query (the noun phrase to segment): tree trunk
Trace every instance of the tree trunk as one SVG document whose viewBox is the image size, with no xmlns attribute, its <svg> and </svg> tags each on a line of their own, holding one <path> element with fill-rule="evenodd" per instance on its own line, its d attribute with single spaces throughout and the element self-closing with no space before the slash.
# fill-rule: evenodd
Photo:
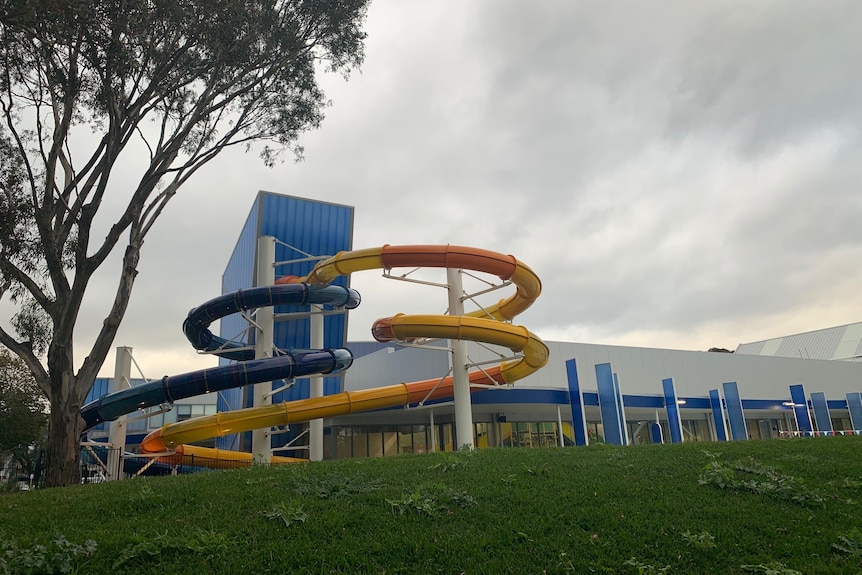
<svg viewBox="0 0 862 575">
<path fill-rule="evenodd" d="M 83 428 L 83 421 L 79 415 L 80 403 L 75 392 L 70 392 L 55 398 L 51 403 L 51 409 L 49 420 L 47 451 L 46 487 L 53 487 L 80 484 L 80 435 Z"/>
</svg>

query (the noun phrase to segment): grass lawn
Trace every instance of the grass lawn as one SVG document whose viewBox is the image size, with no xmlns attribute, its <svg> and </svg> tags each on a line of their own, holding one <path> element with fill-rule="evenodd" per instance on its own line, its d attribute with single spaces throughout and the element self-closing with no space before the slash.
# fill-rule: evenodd
<svg viewBox="0 0 862 575">
<path fill-rule="evenodd" d="M 74 573 L 233 574 L 423 573 L 468 574 L 542 573 L 705 574 L 713 573 L 828 574 L 862 575 L 862 436 L 654 446 L 484 450 L 264 467 L 7 494 L 0 495 L 0 573 L 53 573 L 68 568 Z"/>
</svg>

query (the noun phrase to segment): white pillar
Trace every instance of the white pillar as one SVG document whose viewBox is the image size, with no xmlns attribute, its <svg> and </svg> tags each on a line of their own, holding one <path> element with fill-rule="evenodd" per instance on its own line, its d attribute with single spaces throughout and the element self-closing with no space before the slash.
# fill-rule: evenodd
<svg viewBox="0 0 862 575">
<path fill-rule="evenodd" d="M 275 281 L 275 238 L 271 236 L 258 237 L 257 250 L 256 281 L 256 287 L 272 286 Z M 257 309 L 255 320 L 258 326 L 255 339 L 255 358 L 261 358 L 272 357 L 274 331 L 273 308 L 268 305 Z M 268 434 L 269 429 L 257 429 L 252 431 L 252 452 L 254 460 L 263 463 L 269 463 L 271 456 L 271 440 Z M 253 393 L 253 407 L 271 405 L 272 382 L 263 382 L 255 385 Z"/>
<path fill-rule="evenodd" d="M 107 465 L 109 472 L 108 480 L 123 479 L 122 466 L 122 456 L 125 449 L 126 433 L 126 418 L 124 414 L 109 424 L 109 442 L 111 446 L 108 452 Z M 115 370 L 112 387 L 112 393 L 130 388 L 131 365 L 132 359 L 132 347 L 116 347 Z"/>
<path fill-rule="evenodd" d="M 456 450 L 465 447 L 474 449 L 472 410 L 467 363 L 466 342 L 452 339 L 451 342 L 456 434 Z M 449 314 L 453 316 L 461 316 L 464 312 L 463 302 L 461 298 L 463 291 L 461 269 L 447 269 Z"/>
<path fill-rule="evenodd" d="M 310 347 L 313 349 L 324 349 L 324 322 L 323 309 L 321 306 L 311 305 L 310 328 Z M 323 457 L 323 419 L 314 419 L 309 422 L 309 459 L 312 461 L 321 461 Z M 310 378 L 310 397 L 323 397 L 323 376 L 317 375 Z"/>
</svg>

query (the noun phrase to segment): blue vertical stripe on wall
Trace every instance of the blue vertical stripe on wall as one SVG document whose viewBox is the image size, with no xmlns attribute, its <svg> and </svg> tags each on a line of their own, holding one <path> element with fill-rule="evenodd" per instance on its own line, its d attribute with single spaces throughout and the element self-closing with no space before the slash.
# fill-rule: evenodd
<svg viewBox="0 0 862 575">
<path fill-rule="evenodd" d="M 847 404 L 853 430 L 862 430 L 862 393 L 856 392 L 846 393 Z"/>
<path fill-rule="evenodd" d="M 667 378 L 662 380 L 662 385 L 664 394 L 664 398 L 668 419 L 671 443 L 681 443 L 683 440 L 681 420 L 673 378 Z"/>
<path fill-rule="evenodd" d="M 710 402 L 717 437 L 715 438 L 719 441 L 727 441 L 727 433 L 723 409 L 721 400 L 718 389 L 709 390 Z"/>
<path fill-rule="evenodd" d="M 572 417 L 572 422 L 575 444 L 579 446 L 587 445 L 588 441 L 587 436 L 585 414 L 582 395 L 580 390 L 576 360 L 573 358 L 565 361 L 569 392 L 569 400 Z"/>
<path fill-rule="evenodd" d="M 813 431 L 813 428 L 803 385 L 799 384 L 789 385 L 790 394 L 793 405 L 793 409 L 797 424 L 797 427 L 800 432 L 805 432 L 809 433 Z"/>
<path fill-rule="evenodd" d="M 830 414 L 826 398 L 824 392 L 811 392 L 811 401 L 816 423 L 817 431 L 822 432 L 832 432 L 833 430 Z"/>
<path fill-rule="evenodd" d="M 747 440 L 748 436 L 739 390 L 736 382 L 725 382 L 722 386 L 728 418 L 730 425 L 731 438 L 735 441 Z"/>
<path fill-rule="evenodd" d="M 623 399 L 620 388 L 618 374 L 613 372 L 614 393 L 617 403 L 617 408 L 620 430 L 620 435 L 623 445 L 627 445 L 629 444 L 624 405 Z"/>
<path fill-rule="evenodd" d="M 610 444 L 623 445 L 621 435 L 621 430 L 619 424 L 618 404 L 615 389 L 612 369 L 610 363 L 595 364 L 596 377 L 597 379 L 597 388 L 605 442 Z"/>
</svg>

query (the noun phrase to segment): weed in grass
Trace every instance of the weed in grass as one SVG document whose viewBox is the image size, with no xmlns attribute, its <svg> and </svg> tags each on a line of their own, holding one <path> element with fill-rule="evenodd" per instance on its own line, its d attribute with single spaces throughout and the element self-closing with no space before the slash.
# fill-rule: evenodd
<svg viewBox="0 0 862 575">
<path fill-rule="evenodd" d="M 387 499 L 393 514 L 404 515 L 413 512 L 429 516 L 433 516 L 438 511 L 438 507 L 433 499 L 421 494 L 418 488 L 412 493 L 403 494 L 400 500 Z"/>
<path fill-rule="evenodd" d="M 263 512 L 264 516 L 272 520 L 281 520 L 288 527 L 295 523 L 305 523 L 308 516 L 301 506 L 297 506 L 292 503 L 287 504 L 283 503 L 275 505 L 271 511 Z"/>
<path fill-rule="evenodd" d="M 664 574 L 668 573 L 670 569 L 670 564 L 663 567 L 656 567 L 651 564 L 644 563 L 632 557 L 622 563 L 627 566 L 634 566 L 638 575 L 647 575 Z"/>
<path fill-rule="evenodd" d="M 378 490 L 386 486 L 380 477 L 369 479 L 363 475 L 349 475 L 334 470 L 319 477 L 304 477 L 304 482 L 297 485 L 295 491 L 300 495 L 309 495 L 324 499 L 332 499 L 358 493 L 366 493 Z"/>
<path fill-rule="evenodd" d="M 393 514 L 402 515 L 413 513 L 428 516 L 433 516 L 440 512 L 452 512 L 453 507 L 467 508 L 478 505 L 477 500 L 465 492 L 453 490 L 437 485 L 426 485 L 419 487 L 411 493 L 404 493 L 400 499 L 387 499 Z"/>
<path fill-rule="evenodd" d="M 784 564 L 779 562 L 771 562 L 767 564 L 747 565 L 742 565 L 741 568 L 745 571 L 760 573 L 764 573 L 766 575 L 803 575 L 801 571 L 789 568 Z"/>
<path fill-rule="evenodd" d="M 20 547 L 13 541 L 5 538 L 0 539 L 0 575 L 11 575 L 20 573 L 37 574 L 71 573 L 73 569 L 77 570 L 83 563 L 85 559 L 91 557 L 95 552 L 98 546 L 94 540 L 88 540 L 82 545 L 70 542 L 61 534 L 57 534 L 49 545 L 35 545 L 31 547 Z"/>
<path fill-rule="evenodd" d="M 751 458 L 744 462 L 738 462 L 730 466 L 713 457 L 702 470 L 698 481 L 700 485 L 713 485 L 721 488 L 742 491 L 749 491 L 757 494 L 774 495 L 797 503 L 823 505 L 825 498 L 819 491 L 808 488 L 799 480 L 793 476 L 782 474 L 773 469 L 763 465 Z M 736 475 L 736 471 L 746 474 L 742 479 Z M 849 499 L 845 503 L 853 503 Z"/>
<path fill-rule="evenodd" d="M 686 544 L 699 549 L 712 549 L 716 547 L 715 539 L 714 536 L 707 531 L 702 531 L 698 533 L 693 533 L 687 530 L 681 534 L 681 535 Z"/>
<path fill-rule="evenodd" d="M 166 557 L 180 553 L 191 553 L 202 559 L 214 561 L 219 559 L 229 552 L 236 545 L 236 541 L 230 538 L 223 533 L 214 529 L 210 530 L 199 529 L 182 535 L 170 535 L 166 532 L 149 537 L 137 537 L 134 543 L 126 546 L 115 561 L 113 566 L 116 570 L 137 559 L 152 560 L 157 557 Z"/>
<path fill-rule="evenodd" d="M 468 468 L 467 467 L 467 462 L 474 452 L 468 449 L 462 449 L 457 452 L 444 452 L 439 455 L 443 460 L 442 462 L 429 466 L 429 469 L 436 470 L 441 470 L 445 472 Z"/>
<path fill-rule="evenodd" d="M 847 536 L 839 536 L 839 543 L 833 543 L 832 548 L 846 555 L 857 557 L 862 557 L 862 532 L 855 529 Z"/>
<path fill-rule="evenodd" d="M 510 485 L 516 481 L 517 477 L 515 474 L 508 474 L 506 477 L 502 478 L 503 483 Z"/>
<path fill-rule="evenodd" d="M 525 466 L 528 473 L 533 476 L 537 476 L 549 474 L 551 469 L 549 464 L 550 463 L 546 462 L 540 466 L 533 467 Z"/>
</svg>

